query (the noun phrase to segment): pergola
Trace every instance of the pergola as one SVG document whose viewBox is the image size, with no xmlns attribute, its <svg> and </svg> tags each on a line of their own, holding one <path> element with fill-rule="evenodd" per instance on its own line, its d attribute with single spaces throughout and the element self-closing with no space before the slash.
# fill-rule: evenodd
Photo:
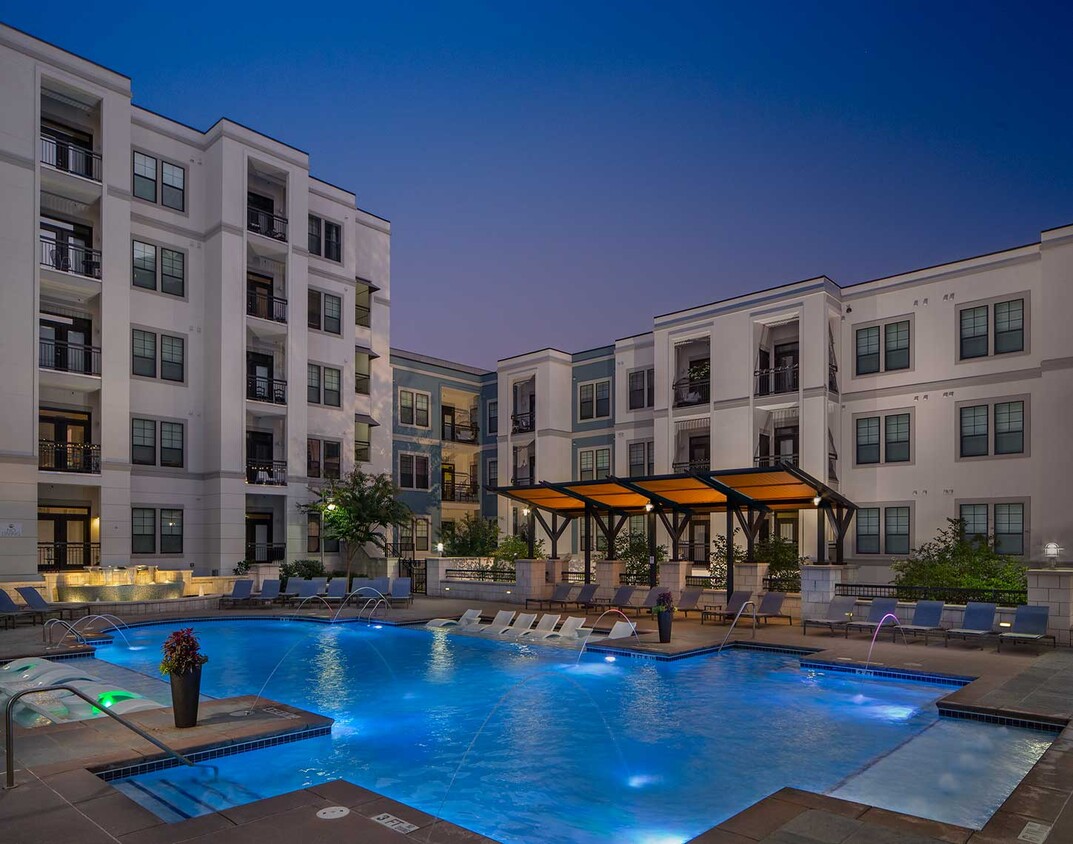
<svg viewBox="0 0 1073 844">
<path fill-rule="evenodd" d="M 663 524 L 676 548 L 691 519 L 715 513 L 726 513 L 726 535 L 731 538 L 737 522 L 746 538 L 746 560 L 753 561 L 755 543 L 763 518 L 771 512 L 813 509 L 818 511 L 816 562 L 827 562 L 826 521 L 830 520 L 835 532 L 835 563 L 843 563 L 844 540 L 857 505 L 791 463 L 777 463 L 770 467 L 699 471 L 641 477 L 541 483 L 495 488 L 494 492 L 524 505 L 528 512 L 530 554 L 534 553 L 534 528 L 537 521 L 550 538 L 552 558 L 558 557 L 558 541 L 575 519 L 584 519 L 585 526 L 593 522 L 606 537 L 610 555 L 614 554 L 615 540 L 631 516 L 647 515 L 651 566 L 649 583 L 655 587 L 656 519 Z M 732 592 L 734 544 L 728 541 L 727 590 Z M 591 541 L 585 541 L 585 582 L 592 582 Z"/>
</svg>

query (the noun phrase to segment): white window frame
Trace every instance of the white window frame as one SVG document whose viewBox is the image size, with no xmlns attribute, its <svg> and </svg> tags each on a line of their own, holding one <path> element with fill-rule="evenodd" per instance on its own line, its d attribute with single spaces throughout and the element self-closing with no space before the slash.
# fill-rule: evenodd
<svg viewBox="0 0 1073 844">
<path fill-rule="evenodd" d="M 417 428 L 423 430 L 431 430 L 432 426 L 432 410 L 433 406 L 431 393 L 409 387 L 399 387 L 397 402 L 399 409 L 399 424 Z M 417 423 L 417 395 L 425 396 L 428 402 L 428 425 L 421 425 Z M 413 422 L 406 422 L 401 419 L 402 399 L 402 393 L 408 393 L 412 395 L 413 418 Z"/>
<path fill-rule="evenodd" d="M 577 422 L 592 422 L 611 419 L 613 415 L 613 390 L 611 378 L 601 378 L 578 383 L 576 392 L 577 400 Z M 593 392 L 593 417 L 583 417 L 581 409 L 581 389 L 591 385 Z M 598 401 L 597 392 L 598 385 L 607 383 L 608 393 L 608 413 L 602 416 L 597 414 Z"/>
<path fill-rule="evenodd" d="M 419 491 L 428 491 L 431 487 L 431 461 L 429 455 L 418 452 L 402 451 L 398 452 L 397 469 L 398 482 L 400 489 L 414 490 Z M 413 457 L 412 485 L 406 485 L 403 481 L 403 475 L 401 467 L 401 461 L 404 456 Z M 426 463 L 426 470 L 425 474 L 428 484 L 424 487 L 417 486 L 416 483 L 418 477 L 417 468 L 417 459 L 423 459 Z"/>
</svg>

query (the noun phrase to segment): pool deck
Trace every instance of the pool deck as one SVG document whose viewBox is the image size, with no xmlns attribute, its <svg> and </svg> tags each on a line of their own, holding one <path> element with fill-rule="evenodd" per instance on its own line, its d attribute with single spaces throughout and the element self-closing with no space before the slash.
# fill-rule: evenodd
<svg viewBox="0 0 1073 844">
<path fill-rule="evenodd" d="M 1063 729 L 1054 743 L 982 830 L 976 831 L 793 789 L 782 789 L 693 840 L 699 844 L 899 844 L 992 844 L 1022 841 L 1073 842 L 1073 727 L 1066 726 L 1073 718 L 1073 650 L 1019 646 L 996 654 L 994 644 L 952 642 L 949 649 L 934 640 L 926 648 L 922 639 L 892 643 L 886 635 L 875 644 L 871 665 L 878 670 L 976 678 L 942 698 L 941 708 L 1009 722 L 1051 723 Z M 185 841 L 211 842 L 338 841 L 398 842 L 399 833 L 370 819 L 385 811 L 419 827 L 408 836 L 424 841 L 489 842 L 485 838 L 348 783 L 337 781 L 176 824 L 166 824 L 87 770 L 134 762 L 160 751 L 114 723 L 101 720 L 18 731 L 19 788 L 0 794 L 0 822 L 8 842 L 70 841 L 145 844 Z M 198 728 L 174 730 L 168 709 L 131 716 L 179 751 L 261 739 L 329 723 L 330 719 L 262 700 L 254 716 L 238 720 L 227 713 L 251 704 L 249 697 L 204 702 Z M 871 640 L 859 634 L 848 639 L 815 629 L 803 636 L 800 625 L 774 621 L 753 632 L 747 623 L 733 631 L 729 643 L 813 651 L 806 659 L 849 670 L 865 664 Z M 640 615 L 639 636 L 598 645 L 645 658 L 678 658 L 722 644 L 728 626 L 699 623 L 697 618 L 675 620 L 671 644 L 659 645 L 651 617 Z M 519 607 L 448 599 L 417 598 L 411 607 L 391 609 L 382 618 L 388 624 L 417 624 L 434 617 L 452 617 L 479 605 L 488 619 L 498 609 Z M 42 645 L 40 627 L 0 631 L 0 660 L 35 654 L 58 655 Z M 278 610 L 200 611 L 197 617 L 269 616 Z M 352 812 L 340 820 L 318 820 L 316 810 L 331 805 L 349 806 Z M 618 617 L 608 614 L 599 626 L 605 630 Z M 87 648 L 63 648 L 73 654 Z M 543 841 L 537 829 L 532 840 Z"/>
</svg>

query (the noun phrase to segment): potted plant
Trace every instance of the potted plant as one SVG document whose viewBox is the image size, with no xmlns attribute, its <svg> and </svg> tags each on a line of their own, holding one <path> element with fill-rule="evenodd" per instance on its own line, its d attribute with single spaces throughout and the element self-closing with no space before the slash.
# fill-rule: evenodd
<svg viewBox="0 0 1073 844">
<path fill-rule="evenodd" d="M 656 616 L 658 626 L 660 643 L 669 643 L 671 639 L 671 628 L 675 608 L 672 595 L 669 591 L 659 593 L 656 604 L 651 608 L 651 613 Z"/>
<path fill-rule="evenodd" d="M 185 628 L 172 632 L 163 645 L 163 658 L 160 664 L 160 673 L 170 677 L 174 720 L 176 728 L 194 727 L 197 723 L 202 667 L 209 658 L 200 652 L 200 646 L 193 632 L 193 628 Z"/>
</svg>

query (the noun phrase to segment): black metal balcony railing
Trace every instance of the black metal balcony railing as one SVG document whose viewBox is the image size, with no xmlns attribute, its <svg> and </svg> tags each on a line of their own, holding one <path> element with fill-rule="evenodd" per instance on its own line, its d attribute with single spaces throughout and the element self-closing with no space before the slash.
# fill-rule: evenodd
<svg viewBox="0 0 1073 844">
<path fill-rule="evenodd" d="M 706 472 L 711 470 L 711 463 L 710 458 L 701 458 L 684 461 L 677 461 L 672 464 L 672 472 L 684 472 L 693 471 Z"/>
<path fill-rule="evenodd" d="M 101 376 L 101 347 L 76 344 L 45 338 L 39 338 L 39 366 L 45 369 L 97 376 Z"/>
<path fill-rule="evenodd" d="M 442 440 L 465 443 L 476 443 L 478 440 L 478 426 L 474 423 L 467 421 L 461 421 L 457 419 L 453 422 L 444 422 L 442 429 Z"/>
<path fill-rule="evenodd" d="M 282 323 L 287 323 L 287 300 L 283 298 L 269 295 L 261 291 L 247 291 L 247 314 L 259 318 Z"/>
<path fill-rule="evenodd" d="M 287 404 L 286 391 L 287 382 L 283 380 L 247 375 L 247 399 L 277 404 Z"/>
<path fill-rule="evenodd" d="M 828 368 L 828 390 L 835 393 L 839 393 L 838 379 L 837 375 L 838 369 L 837 365 L 832 363 Z"/>
<path fill-rule="evenodd" d="M 760 396 L 775 394 L 780 394 L 797 391 L 799 384 L 799 364 L 786 366 L 755 371 L 755 395 Z"/>
<path fill-rule="evenodd" d="M 471 480 L 466 476 L 456 475 L 453 480 L 444 480 L 441 485 L 441 500 L 465 503 L 475 502 L 479 500 L 479 485 Z"/>
<path fill-rule="evenodd" d="M 46 135 L 41 135 L 41 162 L 50 165 L 56 169 L 99 182 L 101 181 L 101 157 L 98 153 Z"/>
<path fill-rule="evenodd" d="M 38 571 L 51 571 L 100 565 L 100 543 L 92 542 L 38 542 Z"/>
<path fill-rule="evenodd" d="M 533 431 L 535 426 L 535 415 L 532 411 L 525 413 L 516 413 L 511 415 L 512 425 L 512 434 L 525 433 Z"/>
<path fill-rule="evenodd" d="M 287 241 L 288 222 L 287 218 L 248 205 L 247 222 L 247 227 L 249 231 L 280 241 Z"/>
<path fill-rule="evenodd" d="M 674 407 L 694 406 L 707 403 L 710 397 L 710 378 L 685 377 L 673 383 Z"/>
<path fill-rule="evenodd" d="M 287 485 L 287 466 L 286 461 L 265 460 L 247 460 L 247 482 L 251 484 L 275 486 Z"/>
<path fill-rule="evenodd" d="M 1017 606 L 1027 603 L 1027 590 L 974 588 L 964 587 L 937 587 L 884 584 L 858 584 L 835 584 L 835 594 L 841 596 L 850 596 L 866 599 L 881 597 L 893 597 L 900 601 L 939 600 L 954 604 L 963 604 L 971 601 L 993 603 L 1002 606 Z"/>
<path fill-rule="evenodd" d="M 785 463 L 793 465 L 798 465 L 799 457 L 798 453 L 792 453 L 788 454 L 764 455 L 759 455 L 754 458 L 754 465 L 757 467 L 770 468 L 776 466 L 780 463 Z"/>
<path fill-rule="evenodd" d="M 39 440 L 39 468 L 43 470 L 77 473 L 100 474 L 100 444 L 58 442 L 46 440 Z"/>
<path fill-rule="evenodd" d="M 473 581 L 503 583 L 516 583 L 516 573 L 514 568 L 502 569 L 481 568 L 483 569 L 445 569 L 443 579 L 448 580 Z"/>
<path fill-rule="evenodd" d="M 40 262 L 43 266 L 60 271 L 72 273 L 94 279 L 101 280 L 101 251 L 79 245 L 61 242 L 41 236 L 40 241 Z"/>
<path fill-rule="evenodd" d="M 355 304 L 355 325 L 362 327 L 369 328 L 371 324 L 371 312 L 369 307 Z"/>
<path fill-rule="evenodd" d="M 701 575 L 687 575 L 685 579 L 685 584 L 686 588 L 697 588 L 709 590 L 718 590 L 726 588 L 726 579 L 725 574 L 716 577 Z"/>
<path fill-rule="evenodd" d="M 708 544 L 704 542 L 683 541 L 675 544 L 675 559 L 680 560 L 685 560 L 697 563 L 708 563 Z"/>
<path fill-rule="evenodd" d="M 355 393 L 362 395 L 370 395 L 370 391 L 371 379 L 369 374 L 361 373 L 355 373 Z"/>
<path fill-rule="evenodd" d="M 415 552 L 415 546 L 413 542 L 404 541 L 400 542 L 387 543 L 385 549 L 385 556 L 403 559 L 413 559 Z"/>
<path fill-rule="evenodd" d="M 530 485 L 535 483 L 535 474 L 526 472 L 528 473 L 521 474 L 516 470 L 511 479 L 511 484 L 514 485 L 521 486 Z"/>
<path fill-rule="evenodd" d="M 286 543 L 247 543 L 245 547 L 245 560 L 249 562 L 263 563 L 268 562 L 279 562 L 284 560 L 286 555 Z"/>
</svg>

